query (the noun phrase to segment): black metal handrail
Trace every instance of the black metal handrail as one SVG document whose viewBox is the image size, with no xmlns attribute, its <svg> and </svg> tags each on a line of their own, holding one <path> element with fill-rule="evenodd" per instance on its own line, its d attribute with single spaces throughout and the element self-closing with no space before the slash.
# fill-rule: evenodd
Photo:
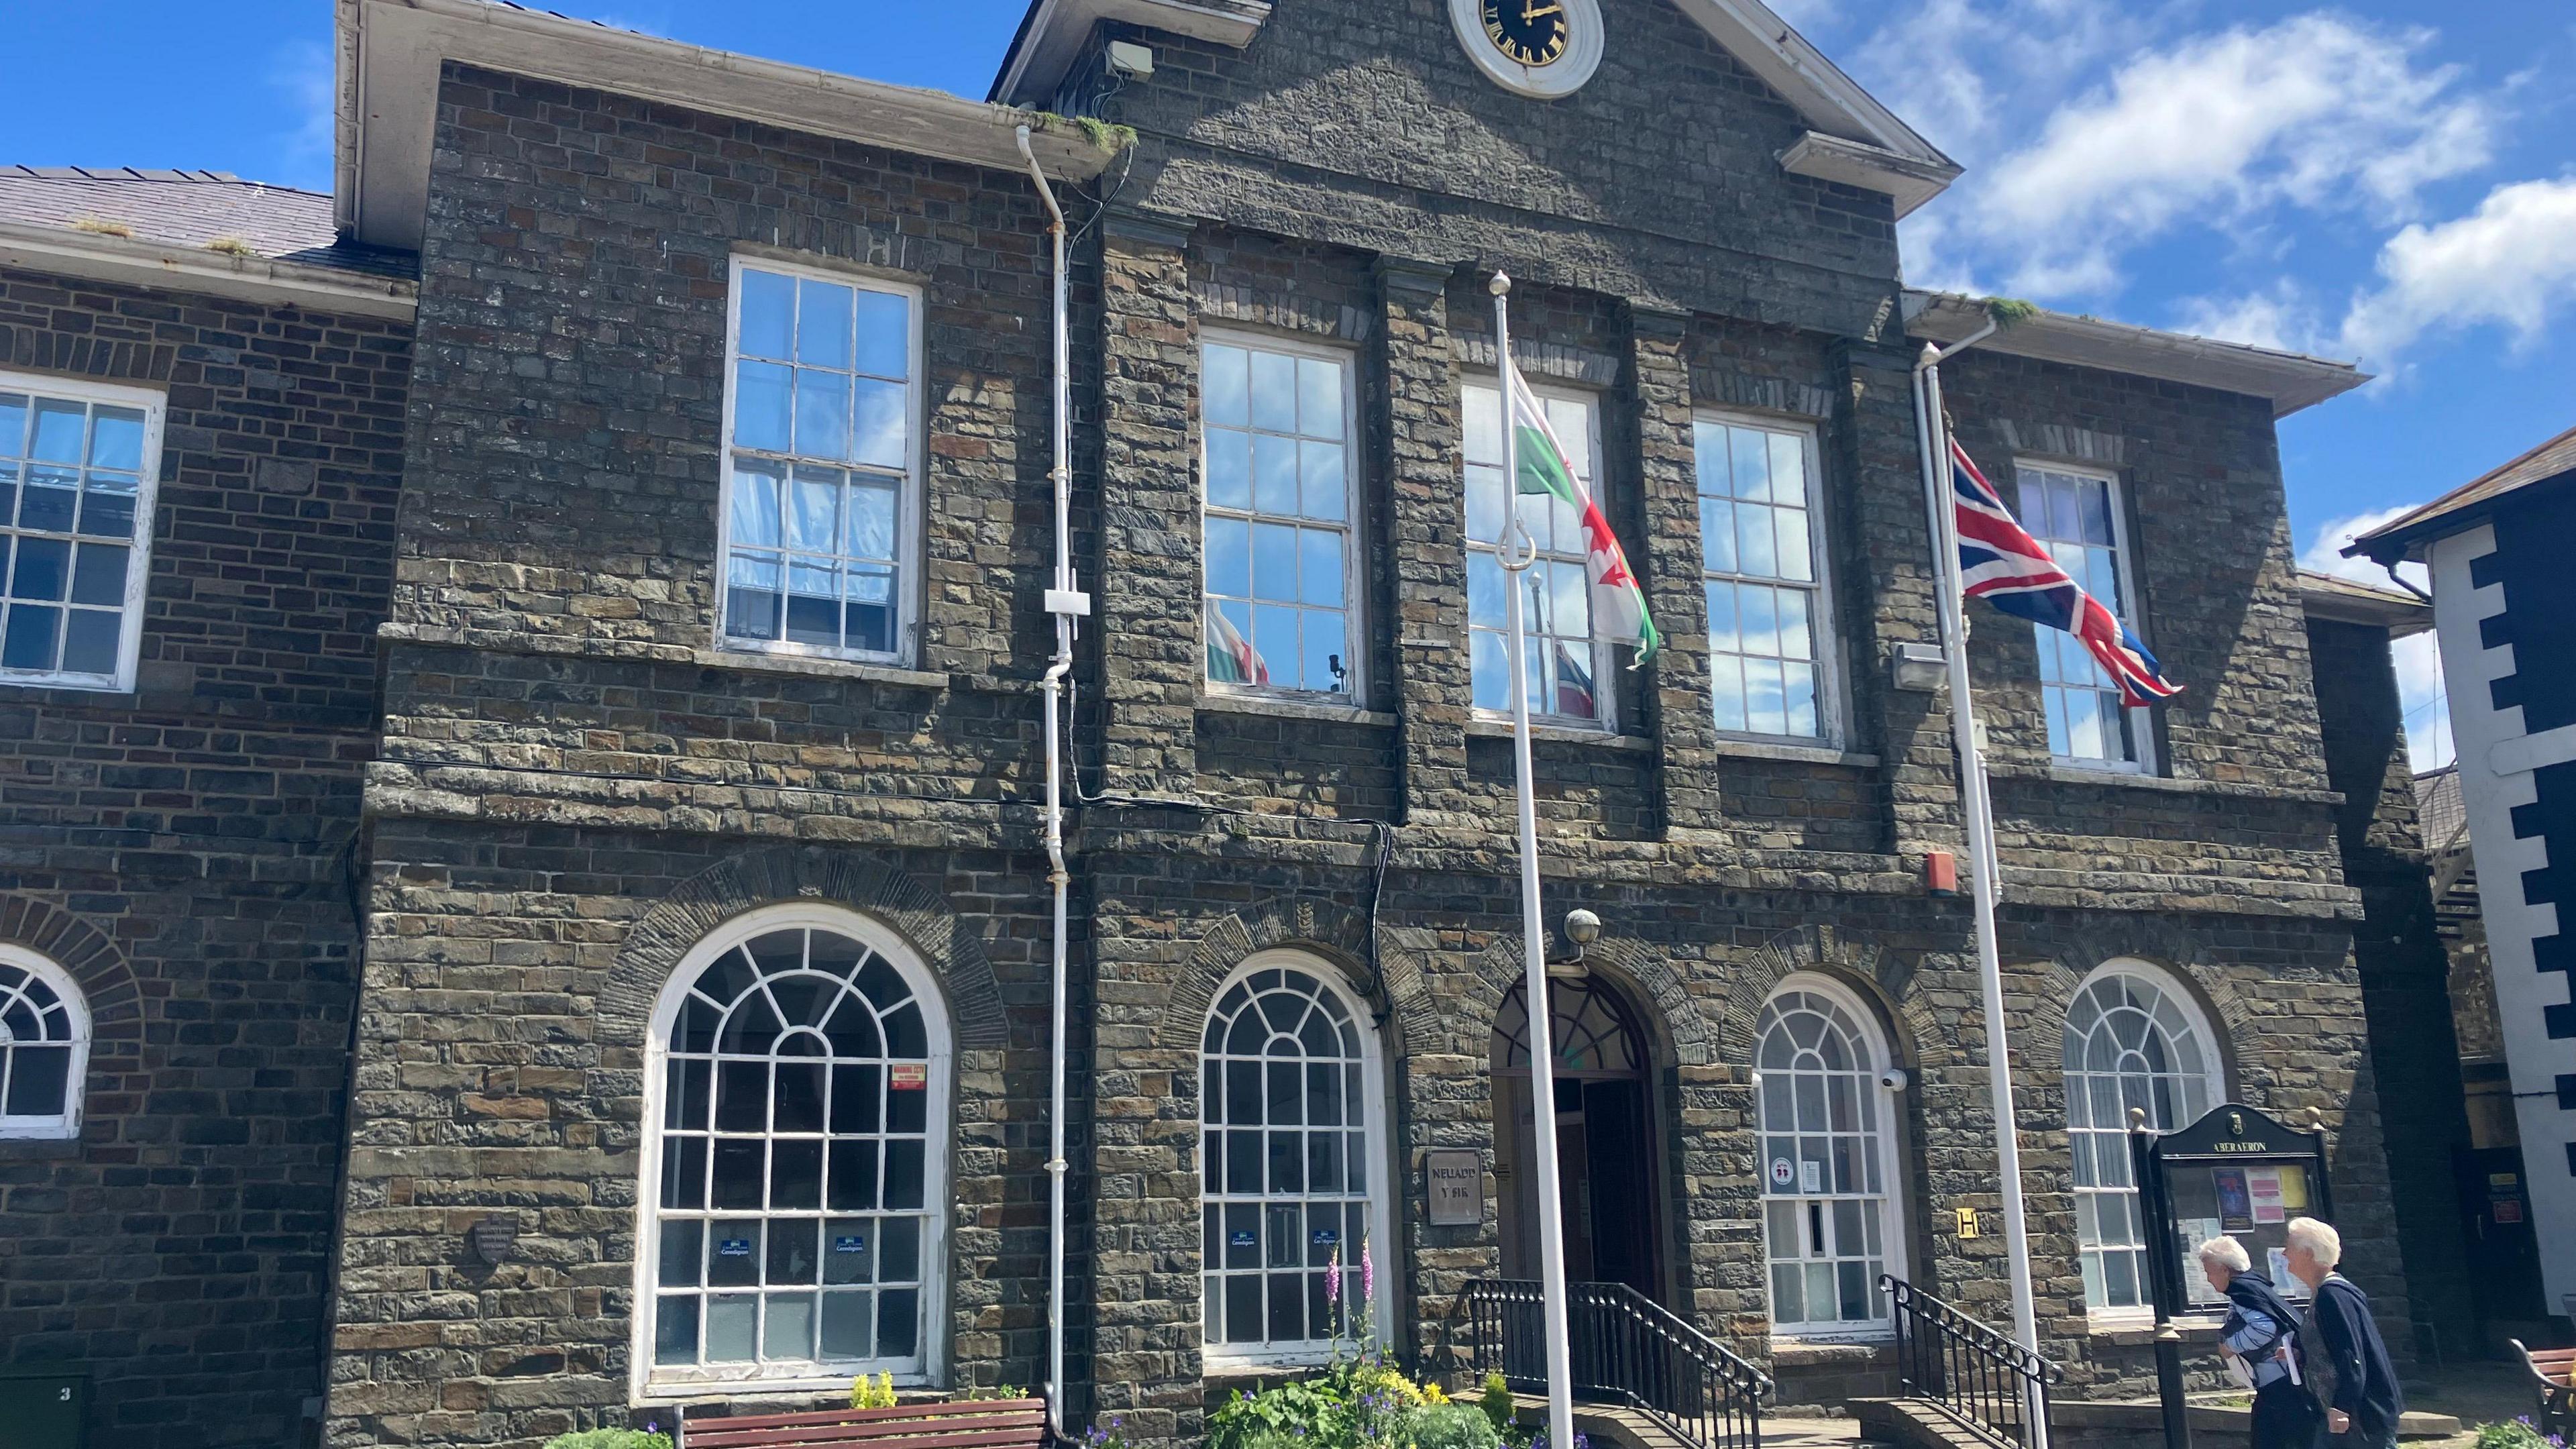
<svg viewBox="0 0 2576 1449">
<path fill-rule="evenodd" d="M 1569 1283 L 1568 1312 L 1574 1395 L 1588 1400 L 1614 1402 L 1641 1412 L 1696 1449 L 1760 1449 L 1760 1401 L 1773 1383 L 1750 1364 L 1686 1322 L 1622 1283 Z M 1499 1370 L 1517 1391 L 1545 1392 L 1546 1368 L 1542 1287 L 1536 1281 L 1482 1280 L 1467 1286 L 1466 1309 L 1475 1367 L 1479 1375 Z"/>
<path fill-rule="evenodd" d="M 1935 1402 L 1968 1429 L 1990 1443 L 2010 1449 L 2033 1449 L 2045 1442 L 2050 1386 L 2063 1381 L 2063 1371 L 2039 1354 L 1940 1299 L 1894 1277 L 1883 1275 L 1879 1281 L 1894 1309 L 1901 1394 Z M 2043 1430 L 2039 1439 L 2030 1434 L 2034 1414 Z"/>
</svg>

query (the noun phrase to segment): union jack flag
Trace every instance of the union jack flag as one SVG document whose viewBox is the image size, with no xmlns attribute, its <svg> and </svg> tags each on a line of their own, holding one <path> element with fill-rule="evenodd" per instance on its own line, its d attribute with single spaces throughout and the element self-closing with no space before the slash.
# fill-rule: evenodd
<svg viewBox="0 0 2576 1449">
<path fill-rule="evenodd" d="M 2076 635 L 2121 691 L 2125 705 L 2137 709 L 2178 693 L 2182 687 L 2165 677 L 2157 660 L 2110 610 L 2084 590 L 2019 523 L 1961 445 L 1953 439 L 1950 446 L 1963 589 L 1967 596 L 1984 598 L 2005 612 Z"/>
</svg>

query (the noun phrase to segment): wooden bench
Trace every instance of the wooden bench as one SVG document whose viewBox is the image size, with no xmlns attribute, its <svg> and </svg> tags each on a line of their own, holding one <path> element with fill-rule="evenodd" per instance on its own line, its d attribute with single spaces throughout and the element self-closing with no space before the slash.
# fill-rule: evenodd
<svg viewBox="0 0 2576 1449">
<path fill-rule="evenodd" d="M 855 1449 L 1037 1449 L 1047 1437 L 1045 1401 L 1039 1397 L 1007 1400 L 976 1400 L 768 1415 L 734 1416 L 686 1421 L 681 1442 L 688 1449 L 799 1449 L 806 1446 L 849 1446 Z"/>
<path fill-rule="evenodd" d="M 2534 1421 L 2543 1434 L 2576 1434 L 2576 1348 L 2531 1350 L 2518 1340 L 2507 1340 L 2531 1375 L 2540 1397 L 2540 1410 Z"/>
</svg>

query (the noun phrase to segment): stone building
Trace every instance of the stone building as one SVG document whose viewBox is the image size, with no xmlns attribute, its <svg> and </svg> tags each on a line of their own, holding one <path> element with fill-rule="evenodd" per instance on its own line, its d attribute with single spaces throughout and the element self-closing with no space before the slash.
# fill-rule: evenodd
<svg viewBox="0 0 2576 1449">
<path fill-rule="evenodd" d="M 1926 858 L 1961 847 L 1946 701 L 1894 667 L 1937 629 L 1909 374 L 1923 341 L 1968 339 L 1986 309 L 1902 286 L 1894 225 L 1958 170 L 1753 0 L 1581 0 L 1487 28 L 1474 2 L 1058 0 L 1032 8 L 985 103 L 741 58 L 478 0 L 342 0 L 336 195 L 255 201 L 303 230 L 183 221 L 235 184 L 195 176 L 17 217 L 0 236 L 0 393 L 144 422 L 88 486 L 137 500 L 114 658 L 1 646 L 0 809 L 0 987 L 61 1021 L 5 1050 L 89 1061 L 0 1141 L 11 1358 L 86 1367 L 118 1444 L 284 1443 L 305 1397 L 329 1443 L 506 1444 L 703 1405 L 816 1402 L 864 1366 L 925 1390 L 1036 1384 L 1047 1373 L 1051 916 L 1046 698 L 1057 617 L 1081 611 L 1063 715 L 1070 919 L 1066 1410 L 1185 1440 L 1222 1390 L 1369 1332 L 1451 1370 L 1471 1284 L 1529 1274 L 1531 1134 L 1499 628 L 1492 271 L 1512 275 L 1513 349 L 1625 540 L 1670 645 L 1650 666 L 1591 627 L 1579 586 L 1537 597 L 1540 825 L 1549 919 L 1582 906 L 1605 924 L 1554 996 L 1573 1271 L 1633 1288 L 1765 1366 L 1793 1406 L 1888 1386 L 1886 1272 L 2004 1320 L 1998 1200 L 1968 907 L 1926 890 Z M 2059 639 L 1985 613 L 1972 641 L 2004 847 L 2003 939 L 2044 1336 L 2079 1392 L 2137 1386 L 2148 1355 L 2120 1102 L 2178 1123 L 2226 1099 L 2329 1124 L 2336 1216 L 2383 1314 L 2411 1316 L 2372 1052 L 2365 898 L 2344 876 L 2337 784 L 2280 481 L 2274 422 L 2362 380 L 2334 363 L 2044 313 L 1944 368 L 1961 439 L 2189 687 L 2153 711 L 2124 711 Z M 1071 580 L 1055 577 L 1050 216 L 1034 168 L 1068 213 Z M 1472 1223 L 1431 1222 L 1430 1152 L 1472 1153 L 1484 1191 Z M 93 602 L 78 576 L 13 587 L 1 637 Z M 97 546 L 21 509 L 18 548 Z M 1543 518 L 1552 579 L 1582 565 Z"/>
</svg>

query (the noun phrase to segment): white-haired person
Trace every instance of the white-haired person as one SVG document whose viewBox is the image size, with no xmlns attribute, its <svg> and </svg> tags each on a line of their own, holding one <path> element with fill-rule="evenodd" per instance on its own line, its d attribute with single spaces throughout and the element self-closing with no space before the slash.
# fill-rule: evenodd
<svg viewBox="0 0 2576 1449">
<path fill-rule="evenodd" d="M 2329 1223 L 2302 1217 L 2287 1223 L 2285 1256 L 2291 1273 L 2309 1287 L 2313 1302 L 2302 1332 L 2310 1346 L 2316 1392 L 2326 1408 L 2326 1428 L 2336 1449 L 2392 1449 L 2404 1403 L 2397 1379 L 2365 1294 L 2336 1270 L 2342 1255 L 2340 1236 Z"/>
<path fill-rule="evenodd" d="M 2230 1299 L 2230 1310 L 2220 1330 L 2220 1352 L 2235 1363 L 2254 1390 L 2251 1430 L 2252 1449 L 2314 1449 L 2323 1422 L 2319 1403 L 2306 1385 L 2298 1316 L 2263 1274 L 2254 1271 L 2244 1246 L 2233 1238 L 2222 1236 L 2200 1244 L 2195 1254 L 2211 1285 Z"/>
</svg>

